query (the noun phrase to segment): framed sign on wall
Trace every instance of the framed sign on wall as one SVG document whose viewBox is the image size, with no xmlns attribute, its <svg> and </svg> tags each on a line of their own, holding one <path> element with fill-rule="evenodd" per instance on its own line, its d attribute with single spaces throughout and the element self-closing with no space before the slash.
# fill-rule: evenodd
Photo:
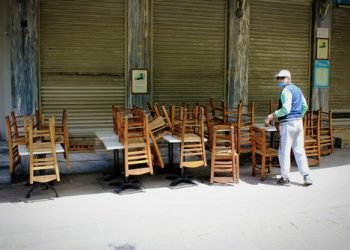
<svg viewBox="0 0 350 250">
<path fill-rule="evenodd" d="M 317 44 L 316 59 L 320 59 L 327 60 L 328 58 L 329 40 L 326 38 L 318 38 L 317 40 Z"/>
<path fill-rule="evenodd" d="M 131 72 L 131 90 L 132 94 L 144 94 L 148 93 L 148 78 L 147 69 L 132 69 Z"/>
</svg>

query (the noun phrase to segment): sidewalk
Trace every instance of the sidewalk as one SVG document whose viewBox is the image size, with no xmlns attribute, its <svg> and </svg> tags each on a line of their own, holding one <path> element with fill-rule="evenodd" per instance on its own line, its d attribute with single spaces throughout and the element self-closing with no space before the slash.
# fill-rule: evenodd
<svg viewBox="0 0 350 250">
<path fill-rule="evenodd" d="M 165 175 L 143 176 L 139 178 L 146 188 L 143 192 L 130 192 L 120 195 L 114 193 L 113 188 L 103 181 L 104 176 L 102 172 L 86 174 L 63 175 L 61 182 L 56 185 L 60 197 L 55 199 L 52 191 L 35 190 L 27 201 L 24 197 L 29 187 L 24 186 L 24 179 L 8 186 L 0 186 L 0 249 L 115 249 L 119 250 L 144 249 L 259 249 L 347 249 L 350 242 L 350 149 L 337 149 L 331 156 L 322 157 L 320 167 L 313 167 L 311 173 L 315 184 L 309 187 L 302 186 L 302 178 L 294 166 L 291 176 L 292 184 L 288 187 L 275 185 L 273 176 L 269 176 L 265 182 L 260 182 L 258 177 L 250 176 L 250 164 L 244 163 L 241 167 L 241 181 L 237 186 L 208 185 L 208 169 L 201 169 L 198 185 L 173 189 L 169 188 L 170 181 L 165 179 Z M 279 174 L 279 168 L 274 168 L 273 173 Z M 199 172 L 192 171 L 197 177 Z"/>
</svg>

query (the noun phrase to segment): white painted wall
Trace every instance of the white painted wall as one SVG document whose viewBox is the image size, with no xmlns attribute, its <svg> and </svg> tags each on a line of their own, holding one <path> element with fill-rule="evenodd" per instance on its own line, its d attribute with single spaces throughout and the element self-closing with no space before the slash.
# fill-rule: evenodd
<svg viewBox="0 0 350 250">
<path fill-rule="evenodd" d="M 3 141 L 6 137 L 6 123 L 5 119 L 6 115 L 10 114 L 11 110 L 11 78 L 10 67 L 11 63 L 10 58 L 10 44 L 9 33 L 10 29 L 9 8 L 9 0 L 0 0 L 0 136 Z"/>
</svg>

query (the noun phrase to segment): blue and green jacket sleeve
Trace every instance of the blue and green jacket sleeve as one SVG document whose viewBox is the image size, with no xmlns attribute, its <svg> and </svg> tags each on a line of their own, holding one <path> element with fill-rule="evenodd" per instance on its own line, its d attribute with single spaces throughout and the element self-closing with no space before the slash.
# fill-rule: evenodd
<svg viewBox="0 0 350 250">
<path fill-rule="evenodd" d="M 273 115 L 281 120 L 286 120 L 298 118 L 303 117 L 306 112 L 308 108 L 308 106 L 304 97 L 300 89 L 294 85 L 292 84 L 288 84 L 282 91 L 280 96 L 279 105 L 279 109 L 274 112 Z"/>
</svg>

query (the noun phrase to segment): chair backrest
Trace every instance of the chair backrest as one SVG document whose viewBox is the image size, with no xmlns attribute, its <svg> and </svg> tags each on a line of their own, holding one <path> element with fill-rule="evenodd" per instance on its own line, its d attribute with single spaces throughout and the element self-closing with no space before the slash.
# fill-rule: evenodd
<svg viewBox="0 0 350 250">
<path fill-rule="evenodd" d="M 28 140 L 27 127 L 28 129 L 29 124 L 33 124 L 34 128 L 37 128 L 37 124 L 34 119 L 34 117 L 33 115 L 29 116 L 23 116 L 17 115 L 13 112 L 11 112 L 11 116 L 13 125 L 12 130 L 14 134 L 14 138 L 16 138 L 17 143 L 20 144 L 26 144 Z"/>
<path fill-rule="evenodd" d="M 266 133 L 265 129 L 256 127 L 253 127 L 252 130 L 252 144 L 253 152 L 260 151 L 262 155 L 266 155 L 267 144 L 266 143 Z"/>
<path fill-rule="evenodd" d="M 21 160 L 21 158 L 19 154 L 18 146 L 19 144 L 23 144 L 27 143 L 25 141 L 20 139 L 18 141 L 17 135 L 15 132 L 15 122 L 8 116 L 6 116 L 6 120 L 7 134 L 9 150 L 9 160 L 10 174 L 14 173 L 16 167 L 20 164 Z"/>
<path fill-rule="evenodd" d="M 48 129 L 34 129 L 32 123 L 28 130 L 29 138 L 28 147 L 29 145 L 30 163 L 30 184 L 33 184 L 35 182 L 42 182 L 40 183 L 49 182 L 55 180 L 60 181 L 58 165 L 56 153 L 55 130 L 55 118 L 52 116 L 49 120 Z M 38 153 L 45 156 L 41 158 L 36 157 Z"/>
<path fill-rule="evenodd" d="M 56 143 L 58 143 L 62 145 L 64 149 L 64 157 L 69 163 L 70 165 L 69 156 L 69 139 L 68 118 L 68 114 L 66 109 L 63 109 L 61 119 L 55 119 L 55 123 L 54 127 L 55 131 L 55 137 Z M 40 128 L 43 130 L 48 130 L 49 128 L 49 122 L 52 117 L 45 115 L 41 110 L 40 114 L 41 120 L 40 124 Z"/>
<path fill-rule="evenodd" d="M 210 97 L 209 104 L 210 104 L 209 108 L 210 107 L 212 117 L 214 117 L 218 119 L 223 119 L 223 109 L 225 105 L 224 101 L 222 101 L 218 104 L 214 99 L 215 98 Z"/>
<path fill-rule="evenodd" d="M 213 127 L 213 135 L 212 152 L 212 156 L 216 159 L 229 159 L 233 160 L 235 156 L 235 138 L 234 125 L 216 125 L 214 126 Z"/>
<path fill-rule="evenodd" d="M 239 123 L 241 127 L 246 126 L 254 126 L 255 106 L 254 102 L 252 102 L 247 105 L 243 104 L 242 100 L 240 103 L 239 109 L 240 111 L 239 120 L 240 118 L 240 123 Z"/>
</svg>

